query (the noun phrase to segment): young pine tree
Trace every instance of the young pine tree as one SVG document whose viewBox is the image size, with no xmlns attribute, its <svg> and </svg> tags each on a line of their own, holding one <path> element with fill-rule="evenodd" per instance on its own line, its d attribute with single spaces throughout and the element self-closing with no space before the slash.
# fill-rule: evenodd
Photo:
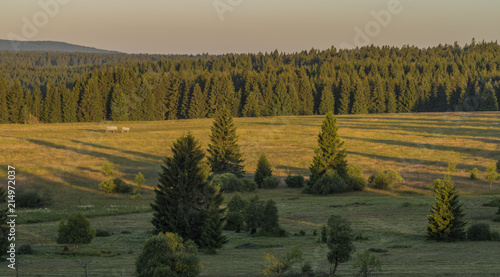
<svg viewBox="0 0 500 277">
<path fill-rule="evenodd" d="M 265 178 L 268 177 L 272 176 L 272 168 L 265 154 L 263 153 L 262 153 L 258 161 L 257 168 L 256 172 L 254 176 L 254 179 L 257 184 L 258 187 L 260 188 Z"/>
<path fill-rule="evenodd" d="M 329 112 L 334 112 L 335 102 L 331 84 L 327 84 L 323 89 L 321 94 L 321 98 L 319 108 L 319 114 L 324 115 L 328 113 Z"/>
<path fill-rule="evenodd" d="M 341 149 L 345 143 L 340 140 L 337 132 L 338 130 L 336 118 L 331 112 L 326 115 L 325 119 L 323 122 L 322 129 L 318 137 L 318 147 L 315 151 L 315 155 L 313 159 L 313 162 L 310 168 L 311 173 L 310 178 L 310 182 L 314 183 L 317 180 L 329 169 L 336 170 L 343 178 L 347 173 L 348 162 L 347 164 L 345 149 Z"/>
<path fill-rule="evenodd" d="M 227 236 L 223 235 L 223 231 L 225 219 L 224 214 L 226 209 L 218 208 L 222 205 L 223 199 L 222 193 L 219 193 L 221 187 L 216 187 L 216 197 L 212 200 L 206 213 L 206 217 L 202 231 L 200 241 L 201 248 L 202 246 L 208 254 L 216 254 L 218 249 L 222 248 L 224 244 L 228 242 Z"/>
<path fill-rule="evenodd" d="M 455 187 L 449 176 L 447 176 L 442 180 L 438 179 L 433 182 L 434 189 L 436 193 L 435 200 L 435 204 L 432 208 L 432 214 L 428 216 L 428 226 L 426 234 L 427 238 L 440 241 L 446 241 L 463 240 L 466 236 L 465 227 L 466 223 L 463 219 L 464 215 L 462 211 L 462 206 L 459 202 L 459 197 Z"/>
<path fill-rule="evenodd" d="M 485 86 L 483 91 L 481 94 L 480 106 L 479 110 L 482 111 L 499 111 L 498 100 L 496 96 L 495 91 L 490 81 Z"/>
<path fill-rule="evenodd" d="M 223 107 L 218 113 L 211 128 L 210 138 L 211 142 L 208 146 L 208 150 L 209 154 L 208 159 L 214 174 L 231 173 L 239 177 L 244 177 L 243 164 L 242 166 L 243 159 L 241 158 L 240 147 L 238 143 L 238 137 L 236 134 L 236 130 L 230 110 Z"/>
<path fill-rule="evenodd" d="M 8 87 L 7 83 L 4 78 L 0 77 L 0 123 L 7 123 L 9 118 L 9 112 L 7 104 L 7 93 L 9 88 Z"/>
<path fill-rule="evenodd" d="M 211 186 L 207 180 L 209 173 L 209 166 L 204 163 L 205 154 L 198 141 L 190 133 L 179 138 L 172 147 L 173 156 L 164 158 L 160 175 L 158 187 L 155 191 L 156 195 L 154 203 L 151 205 L 153 209 L 153 218 L 152 222 L 155 233 L 166 232 L 171 232 L 176 233 L 186 239 L 191 239 L 200 244 L 201 233 L 206 220 L 206 213 L 210 207 L 212 200 L 219 196 L 221 192 L 217 192 L 215 188 Z"/>
</svg>

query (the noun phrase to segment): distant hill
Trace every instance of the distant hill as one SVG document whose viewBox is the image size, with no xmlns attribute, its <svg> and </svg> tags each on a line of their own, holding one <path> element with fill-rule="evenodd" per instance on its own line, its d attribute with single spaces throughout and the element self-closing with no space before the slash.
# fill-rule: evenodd
<svg viewBox="0 0 500 277">
<path fill-rule="evenodd" d="M 49 41 L 23 41 L 1 40 L 0 38 L 0 51 L 18 51 L 41 52 L 75 52 L 88 53 L 111 54 L 121 54 L 117 51 L 112 51 L 83 46 L 61 42 Z"/>
</svg>

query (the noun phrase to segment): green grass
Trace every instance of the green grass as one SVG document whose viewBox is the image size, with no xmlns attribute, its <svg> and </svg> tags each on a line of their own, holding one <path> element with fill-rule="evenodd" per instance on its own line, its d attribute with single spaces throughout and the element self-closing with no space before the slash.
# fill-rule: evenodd
<svg viewBox="0 0 500 277">
<path fill-rule="evenodd" d="M 392 169 L 399 171 L 406 181 L 392 191 L 378 191 L 371 188 L 364 192 L 329 196 L 301 195 L 300 190 L 284 188 L 284 183 L 279 190 L 264 190 L 257 192 L 262 199 L 274 198 L 277 202 L 283 226 L 292 235 L 287 238 L 262 238 L 228 232 L 230 241 L 217 256 L 202 255 L 203 276 L 262 276 L 260 269 L 265 251 L 271 247 L 278 253 L 284 253 L 296 245 L 301 246 L 306 259 L 311 261 L 316 271 L 328 271 L 325 246 L 317 244 L 312 232 L 325 222 L 331 214 L 339 214 L 351 220 L 355 231 L 368 239 L 355 242 L 358 252 L 371 248 L 388 250 L 384 253 L 375 253 L 383 262 L 383 274 L 398 276 L 413 274 L 441 276 L 447 274 L 468 276 L 472 274 L 493 275 L 500 271 L 497 259 L 499 242 L 434 243 L 425 241 L 426 217 L 433 202 L 428 185 L 445 174 L 451 175 L 460 192 L 469 223 L 488 222 L 495 231 L 500 231 L 500 222 L 492 222 L 496 208 L 480 206 L 500 191 L 497 181 L 490 189 L 488 181 L 469 181 L 469 170 L 475 167 L 482 171 L 493 161 L 500 158 L 500 113 L 446 113 L 345 116 L 338 116 L 340 137 L 345 141 L 349 162 L 364 166 L 366 177 L 379 170 Z M 135 259 L 151 229 L 151 215 L 149 203 L 154 199 L 153 189 L 156 185 L 162 157 L 170 154 L 170 147 L 176 138 L 190 130 L 207 147 L 211 119 L 156 122 L 96 123 L 21 125 L 0 125 L 1 165 L 16 166 L 17 188 L 48 190 L 55 204 L 43 209 L 18 209 L 18 243 L 31 243 L 36 253 L 21 258 L 20 276 L 77 276 L 84 271 L 73 261 L 90 259 L 89 276 L 133 276 Z M 307 175 L 323 116 L 299 117 L 235 118 L 248 177 L 252 177 L 260 154 L 264 151 L 274 168 L 274 174 L 284 179 L 289 174 Z M 54 243 L 58 220 L 76 212 L 82 212 L 89 216 L 94 227 L 112 232 L 110 237 L 99 237 L 83 248 L 95 255 L 77 257 L 57 254 L 63 247 Z M 114 164 L 116 176 L 133 185 L 136 173 L 142 172 L 147 180 L 142 200 L 130 200 L 130 195 L 107 195 L 98 191 L 98 184 L 108 178 L 101 171 L 103 164 Z M 128 133 L 107 133 L 103 131 L 107 125 L 127 126 L 132 130 Z M 339 275 L 352 275 L 349 262 L 340 266 Z M 236 248 L 247 243 L 255 245 L 255 249 Z M 448 172 L 448 163 L 456 163 L 456 171 Z M 0 179 L 6 179 L 5 166 L 0 169 Z M 1 266 L 0 276 L 5 276 L 6 266 Z M 306 231 L 306 236 L 293 236 L 302 230 Z"/>
</svg>

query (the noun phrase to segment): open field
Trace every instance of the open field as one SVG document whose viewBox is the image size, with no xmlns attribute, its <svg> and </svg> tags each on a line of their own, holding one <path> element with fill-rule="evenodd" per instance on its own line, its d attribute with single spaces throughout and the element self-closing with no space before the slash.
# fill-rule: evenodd
<svg viewBox="0 0 500 277">
<path fill-rule="evenodd" d="M 227 232 L 230 241 L 217 256 L 201 255 L 204 265 L 203 276 L 259 276 L 264 253 L 269 247 L 282 254 L 296 245 L 301 245 L 306 260 L 310 260 L 317 271 L 327 271 L 325 246 L 317 243 L 312 231 L 319 228 L 333 214 L 343 215 L 351 221 L 356 232 L 367 239 L 355 242 L 357 250 L 380 248 L 388 251 L 378 254 L 383 263 L 383 275 L 402 276 L 413 275 L 494 275 L 500 272 L 498 261 L 499 242 L 432 243 L 424 240 L 427 218 L 433 200 L 431 191 L 425 188 L 435 179 L 450 173 L 461 193 L 467 220 L 471 223 L 488 222 L 493 230 L 500 231 L 500 223 L 491 222 L 497 208 L 481 207 L 493 195 L 500 194 L 499 182 L 490 187 L 489 182 L 468 180 L 469 170 L 475 167 L 482 171 L 494 160 L 500 159 L 500 112 L 480 113 L 392 114 L 355 116 L 338 116 L 340 137 L 345 141 L 349 162 L 364 166 L 366 177 L 379 170 L 390 169 L 398 170 L 406 181 L 393 191 L 378 191 L 371 188 L 364 192 L 321 197 L 301 194 L 300 190 L 281 187 L 277 190 L 257 192 L 263 199 L 274 198 L 277 202 L 283 227 L 293 235 L 286 238 L 261 238 Z M 91 259 L 88 276 L 133 276 L 135 260 L 151 228 L 149 203 L 153 200 L 161 159 L 170 153 L 170 147 L 175 139 L 189 130 L 199 139 L 204 147 L 208 145 L 211 119 L 158 122 L 92 123 L 26 125 L 0 125 L 1 164 L 16 167 L 18 188 L 46 190 L 51 194 L 55 204 L 46 209 L 18 209 L 18 240 L 32 244 L 37 254 L 22 257 L 19 276 L 83 276 L 83 270 L 73 261 Z M 274 174 L 283 178 L 290 174 L 307 175 L 323 116 L 299 117 L 235 118 L 248 177 L 253 175 L 260 152 L 265 152 L 274 167 Z M 75 212 L 82 212 L 91 218 L 93 227 L 113 231 L 113 236 L 96 238 L 85 250 L 102 251 L 100 256 L 79 257 L 55 255 L 62 247 L 54 243 L 58 220 Z M 130 200 L 128 196 L 110 196 L 98 192 L 98 184 L 107 179 L 99 170 L 104 163 L 114 163 L 117 175 L 132 185 L 136 173 L 142 172 L 147 180 L 143 200 Z M 105 128 L 110 125 L 131 127 L 130 133 L 105 133 Z M 348 276 L 354 272 L 347 263 L 340 265 L 338 274 Z M 261 247 L 257 249 L 240 249 L 235 246 L 251 243 Z M 0 276 L 16 276 L 5 267 L 0 266 Z M 457 163 L 456 172 L 446 172 L 449 161 Z M 300 230 L 306 231 L 306 236 L 293 236 Z M 6 172 L 3 165 L 0 178 L 5 180 Z"/>
</svg>

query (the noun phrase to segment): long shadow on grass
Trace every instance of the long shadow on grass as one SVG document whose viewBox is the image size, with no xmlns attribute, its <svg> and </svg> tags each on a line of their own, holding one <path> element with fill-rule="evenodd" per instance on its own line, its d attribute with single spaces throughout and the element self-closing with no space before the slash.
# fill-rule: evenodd
<svg viewBox="0 0 500 277">
<path fill-rule="evenodd" d="M 425 143 L 421 144 L 415 143 L 396 140 L 371 139 L 368 138 L 343 137 L 347 139 L 358 140 L 374 143 L 381 143 L 389 145 L 419 148 L 435 150 L 442 151 L 447 151 L 458 152 L 475 156 L 488 158 L 486 157 L 495 158 L 500 156 L 500 151 L 494 150 L 488 150 L 473 148 L 464 147 L 448 146 L 429 143 Z"/>
<path fill-rule="evenodd" d="M 143 158 L 149 159 L 157 161 L 163 159 L 163 157 L 155 155 L 138 152 L 136 151 L 124 150 L 112 147 L 86 142 L 75 140 L 70 140 L 71 142 L 88 146 L 102 149 L 118 151 L 123 153 L 142 157 Z"/>
</svg>

